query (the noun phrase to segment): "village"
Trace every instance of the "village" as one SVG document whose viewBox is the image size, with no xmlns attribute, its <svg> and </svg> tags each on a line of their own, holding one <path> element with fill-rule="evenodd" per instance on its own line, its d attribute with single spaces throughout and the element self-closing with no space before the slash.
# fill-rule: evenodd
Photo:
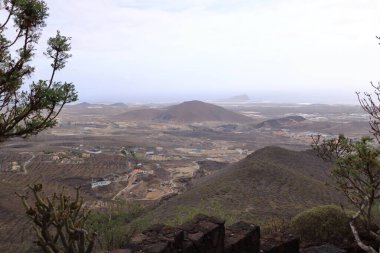
<svg viewBox="0 0 380 253">
<path fill-rule="evenodd" d="M 121 184 L 125 186 L 114 194 L 111 199 L 114 200 L 118 199 L 127 200 L 158 200 L 166 196 L 180 193 L 185 190 L 199 169 L 198 160 L 208 159 L 210 160 L 228 162 L 235 161 L 248 154 L 248 150 L 237 149 L 235 150 L 229 150 L 226 145 L 222 150 L 217 150 L 213 149 L 205 150 L 198 148 L 179 148 L 169 151 L 161 147 L 151 147 L 147 148 L 139 147 L 130 147 L 128 148 L 122 147 L 119 153 L 126 158 L 125 172 L 116 174 L 114 173 L 96 178 L 92 178 L 91 187 L 92 191 L 102 191 L 112 184 Z"/>
<path fill-rule="evenodd" d="M 216 142 L 212 145 L 204 144 L 208 141 L 192 144 L 188 147 L 169 149 L 160 146 L 152 147 L 135 146 L 119 147 L 77 145 L 73 147 L 63 146 L 55 151 L 20 152 L 25 158 L 21 159 L 9 160 L 5 170 L 11 173 L 27 173 L 30 165 L 35 166 L 42 163 L 46 168 L 61 167 L 71 167 L 84 171 L 83 167 L 90 167 L 91 161 L 104 160 L 103 156 L 112 157 L 117 157 L 118 162 L 114 167 L 111 161 L 105 173 L 91 173 L 91 177 L 81 177 L 80 185 L 91 195 L 106 200 L 120 200 L 127 201 L 132 200 L 143 201 L 158 200 L 164 197 L 179 193 L 185 190 L 195 175 L 199 169 L 198 161 L 206 160 L 224 162 L 230 162 L 237 161 L 248 154 L 248 150 L 234 147 L 224 141 Z"/>
</svg>

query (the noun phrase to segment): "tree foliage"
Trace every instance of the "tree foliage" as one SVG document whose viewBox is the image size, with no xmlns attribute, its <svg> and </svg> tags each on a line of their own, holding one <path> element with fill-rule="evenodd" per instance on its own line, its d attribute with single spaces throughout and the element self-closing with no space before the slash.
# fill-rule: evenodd
<svg viewBox="0 0 380 253">
<path fill-rule="evenodd" d="M 339 138 L 325 139 L 321 140 L 321 135 L 313 136 L 312 137 L 313 142 L 312 143 L 312 148 L 317 151 L 318 154 L 322 159 L 331 161 L 336 159 L 339 157 L 343 157 L 353 151 L 353 147 L 352 145 L 353 143 L 351 139 L 345 137 L 345 136 L 341 134 L 337 137 Z"/>
<path fill-rule="evenodd" d="M 337 154 L 336 152 L 337 149 L 341 151 L 335 156 L 335 163 L 331 173 L 335 178 L 339 188 L 343 191 L 352 204 L 359 209 L 365 204 L 364 213 L 362 214 L 366 217 L 367 226 L 369 229 L 372 219 L 372 209 L 374 204 L 380 197 L 380 148 L 374 146 L 369 143 L 371 139 L 368 137 L 363 137 L 360 141 L 354 142 L 341 134 L 337 139 L 323 140 L 321 144 L 314 143 L 313 146 L 317 151 L 321 155 L 325 154 L 321 150 L 328 152 Z"/>
<path fill-rule="evenodd" d="M 350 226 L 356 240 L 363 250 L 370 252 L 377 252 L 372 248 L 363 244 L 355 226 L 355 220 L 361 217 L 365 224 L 366 231 L 376 240 L 380 242 L 380 236 L 374 231 L 372 231 L 373 226 L 373 208 L 380 198 L 380 148 L 370 144 L 371 138 L 367 137 L 363 137 L 360 141 L 353 141 L 342 135 L 336 138 L 325 140 L 321 140 L 320 136 L 314 137 L 312 146 L 323 159 L 335 160 L 332 170 L 332 174 L 335 178 L 338 186 L 344 193 L 351 202 L 358 210 L 352 217 L 350 222 Z"/>
<path fill-rule="evenodd" d="M 48 46 L 45 54 L 51 61 L 51 74 L 44 80 L 32 81 L 28 89 L 25 88 L 26 82 L 31 76 L 35 69 L 31 64 L 35 52 L 35 48 L 41 35 L 42 28 L 46 25 L 45 21 L 48 16 L 48 8 L 45 2 L 40 0 L 2 0 L 2 5 L 0 1 L 0 13 L 4 14 L 5 19 L 0 24 L 0 142 L 13 137 L 25 137 L 36 134 L 45 129 L 53 126 L 57 123 L 56 118 L 65 104 L 72 102 L 77 100 L 77 94 L 73 83 L 55 81 L 55 76 L 57 72 L 65 67 L 67 60 L 70 56 L 69 52 L 71 48 L 70 42 L 70 38 L 62 35 L 58 30 L 56 35 L 48 40 Z"/>
</svg>

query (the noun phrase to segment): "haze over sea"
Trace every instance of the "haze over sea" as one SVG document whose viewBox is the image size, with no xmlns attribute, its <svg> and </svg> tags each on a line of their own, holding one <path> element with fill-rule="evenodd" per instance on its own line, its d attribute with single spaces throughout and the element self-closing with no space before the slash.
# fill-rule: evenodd
<svg viewBox="0 0 380 253">
<path fill-rule="evenodd" d="M 371 0 L 278 0 L 274 1 L 228 0 L 199 0 L 195 1 L 151 0 L 144 1 L 126 0 L 71 0 L 61 1 L 47 0 L 50 15 L 37 53 L 37 71 L 33 78 L 40 78 L 48 74 L 50 67 L 42 53 L 46 46 L 44 42 L 58 29 L 65 35 L 72 37 L 72 58 L 66 69 L 58 75 L 59 79 L 75 83 L 82 102 L 136 102 L 200 100 L 215 100 L 246 93 L 254 101 L 330 103 L 357 103 L 355 91 L 371 91 L 370 81 L 379 82 L 380 47 L 376 38 L 379 33 L 378 25 L 380 21 L 380 2 Z"/>
</svg>

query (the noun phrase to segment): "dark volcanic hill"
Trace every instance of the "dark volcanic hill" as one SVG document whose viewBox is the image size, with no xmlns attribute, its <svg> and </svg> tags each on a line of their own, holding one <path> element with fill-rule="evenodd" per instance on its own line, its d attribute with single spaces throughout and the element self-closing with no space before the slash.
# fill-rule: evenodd
<svg viewBox="0 0 380 253">
<path fill-rule="evenodd" d="M 276 128 L 287 127 L 296 124 L 305 120 L 306 120 L 304 117 L 300 116 L 289 116 L 285 117 L 277 119 L 272 119 L 264 121 L 256 125 L 256 128 L 264 128 L 262 127 Z"/>
<path fill-rule="evenodd" d="M 201 122 L 209 121 L 230 122 L 235 122 L 242 123 L 252 121 L 252 119 L 248 117 L 228 110 L 222 107 L 207 103 L 199 101 L 189 101 L 176 105 L 170 106 L 166 108 L 160 109 L 143 109 L 135 111 L 132 111 L 119 115 L 121 119 L 138 120 L 171 121 L 176 122 L 186 123 Z"/>
<path fill-rule="evenodd" d="M 267 147 L 257 151 L 238 162 L 227 166 L 211 175 L 198 180 L 191 189 L 165 202 L 151 213 L 152 217 L 170 221 L 170 216 L 179 215 L 177 210 L 184 210 L 196 207 L 200 210 L 212 210 L 212 203 L 217 203 L 218 209 L 216 213 L 221 212 L 227 217 L 240 220 L 250 220 L 257 223 L 271 217 L 289 218 L 306 208 L 324 204 L 346 204 L 345 199 L 333 186 L 332 178 L 328 176 L 329 163 L 325 162 L 316 156 L 313 151 L 296 152 L 277 147 Z"/>
</svg>

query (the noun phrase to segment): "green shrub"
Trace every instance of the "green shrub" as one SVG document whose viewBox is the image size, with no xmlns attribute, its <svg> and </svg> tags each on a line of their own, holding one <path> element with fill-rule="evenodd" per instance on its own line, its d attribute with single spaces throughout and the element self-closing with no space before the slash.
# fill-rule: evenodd
<svg viewBox="0 0 380 253">
<path fill-rule="evenodd" d="M 132 205 L 127 207 L 121 206 L 110 208 L 109 210 L 101 212 L 100 211 L 91 213 L 88 220 L 88 229 L 91 231 L 96 231 L 98 234 L 98 239 L 97 243 L 99 248 L 105 250 L 111 250 L 121 248 L 121 246 L 131 238 L 135 232 L 135 228 L 128 225 L 139 216 L 140 216 L 143 210 L 142 206 L 136 205 Z"/>
<path fill-rule="evenodd" d="M 202 214 L 219 218 L 225 221 L 226 225 L 236 222 L 234 215 L 223 207 L 218 201 L 212 200 L 208 203 L 206 203 L 202 200 L 198 206 L 194 206 L 178 205 L 174 214 L 169 218 L 163 221 L 164 224 L 171 226 L 177 226 L 182 224 L 190 220 L 198 214 Z"/>
<path fill-rule="evenodd" d="M 313 242 L 319 242 L 340 243 L 345 237 L 351 233 L 349 225 L 349 220 L 347 216 L 338 206 L 330 205 L 326 205 L 309 209 L 302 212 L 296 216 L 291 220 L 290 228 L 293 233 L 299 236 L 302 241 Z"/>
<path fill-rule="evenodd" d="M 262 224 L 260 226 L 260 230 L 262 235 L 267 235 L 280 232 L 284 232 L 288 230 L 290 225 L 290 221 L 282 218 L 274 217 L 267 220 Z"/>
</svg>

